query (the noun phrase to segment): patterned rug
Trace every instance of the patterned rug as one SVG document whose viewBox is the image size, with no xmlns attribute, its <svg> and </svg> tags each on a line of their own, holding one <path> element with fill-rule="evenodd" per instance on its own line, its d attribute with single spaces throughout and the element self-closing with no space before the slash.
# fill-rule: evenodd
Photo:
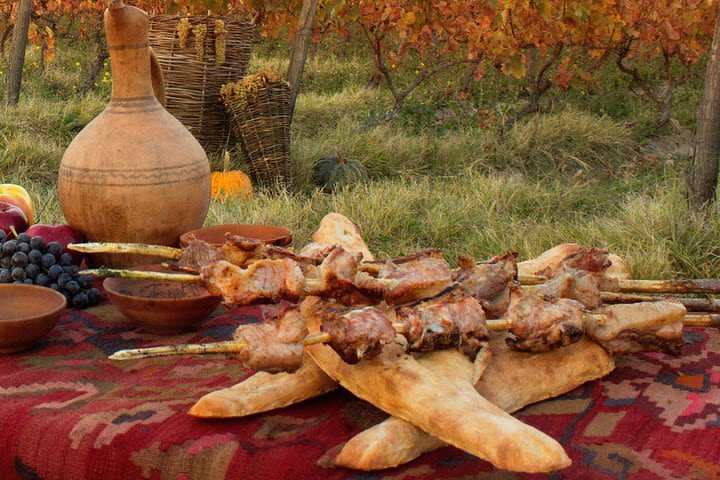
<svg viewBox="0 0 720 480">
<path fill-rule="evenodd" d="M 332 454 L 355 433 L 384 419 L 385 413 L 341 390 L 285 409 L 243 419 L 209 421 L 192 418 L 185 413 L 204 393 L 237 383 L 250 374 L 237 362 L 219 357 L 167 357 L 128 362 L 109 362 L 106 355 L 125 348 L 228 339 L 238 323 L 258 321 L 262 308 L 220 309 L 202 324 L 198 332 L 163 338 L 141 332 L 108 304 L 85 311 L 69 310 L 51 334 L 30 351 L 0 356 L 0 479 L 160 479 L 164 480 L 265 479 L 417 479 L 546 478 L 493 470 L 491 465 L 450 446 L 424 455 L 405 466 L 372 474 L 330 467 Z M 518 417 L 562 442 L 573 461 L 573 466 L 549 478 L 602 479 L 720 478 L 720 335 L 716 329 L 686 329 L 684 355 L 678 359 L 658 354 L 634 355 L 619 359 L 617 369 L 602 380 L 586 384 L 561 397 L 536 404 L 517 413 Z"/>
</svg>

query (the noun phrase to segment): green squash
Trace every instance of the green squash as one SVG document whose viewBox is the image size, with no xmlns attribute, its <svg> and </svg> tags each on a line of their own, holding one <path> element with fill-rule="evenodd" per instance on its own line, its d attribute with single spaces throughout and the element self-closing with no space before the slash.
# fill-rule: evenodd
<svg viewBox="0 0 720 480">
<path fill-rule="evenodd" d="M 356 159 L 339 156 L 337 157 L 328 157 L 319 159 L 313 167 L 313 184 L 321 188 L 324 192 L 329 193 L 341 188 L 346 185 L 362 182 L 368 178 L 368 173 L 367 169 L 362 162 Z"/>
</svg>

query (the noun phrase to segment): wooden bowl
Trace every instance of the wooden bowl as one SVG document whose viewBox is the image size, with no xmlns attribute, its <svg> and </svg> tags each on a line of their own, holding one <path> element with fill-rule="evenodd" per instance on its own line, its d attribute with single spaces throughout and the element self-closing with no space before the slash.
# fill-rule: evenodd
<svg viewBox="0 0 720 480">
<path fill-rule="evenodd" d="M 0 284 L 0 353 L 7 353 L 20 351 L 31 347 L 54 328 L 66 307 L 66 300 L 63 295 L 49 288 L 25 284 Z"/>
<path fill-rule="evenodd" d="M 267 225 L 235 224 L 228 225 L 218 225 L 201 228 L 184 233 L 180 236 L 180 243 L 181 247 L 188 246 L 191 236 L 215 246 L 219 246 L 225 243 L 226 239 L 224 234 L 229 233 L 248 238 L 261 240 L 267 243 L 280 246 L 285 246 L 290 244 L 292 240 L 292 231 L 284 227 Z"/>
<path fill-rule="evenodd" d="M 151 333 L 159 335 L 172 335 L 194 329 L 198 323 L 212 313 L 221 301 L 221 297 L 212 295 L 202 285 L 121 278 L 105 278 L 103 285 L 109 299 L 124 316 L 138 323 L 141 328 Z M 148 265 L 132 268 L 138 270 L 172 273 L 172 271 L 159 265 Z"/>
</svg>

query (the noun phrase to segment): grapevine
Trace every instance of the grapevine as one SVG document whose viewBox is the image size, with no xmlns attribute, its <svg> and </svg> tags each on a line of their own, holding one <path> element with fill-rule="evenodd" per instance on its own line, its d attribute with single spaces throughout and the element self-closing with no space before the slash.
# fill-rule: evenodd
<svg viewBox="0 0 720 480">
<path fill-rule="evenodd" d="M 207 25 L 202 23 L 197 25 L 193 29 L 195 40 L 195 46 L 196 58 L 201 61 L 204 59 L 205 49 L 204 41 L 206 37 L 207 31 Z"/>
<path fill-rule="evenodd" d="M 225 63 L 226 45 L 226 33 L 225 22 L 219 19 L 215 21 L 215 57 L 216 65 L 222 65 Z"/>
<path fill-rule="evenodd" d="M 256 74 L 246 76 L 236 82 L 229 83 L 222 86 L 220 92 L 221 97 L 226 104 L 232 101 L 239 102 L 243 106 L 256 101 L 261 91 L 265 89 L 268 84 L 276 84 L 282 82 L 280 74 L 272 68 L 261 68 Z"/>
<path fill-rule="evenodd" d="M 189 34 L 192 28 L 189 19 L 185 18 L 181 18 L 178 24 L 177 29 L 179 40 L 179 44 L 180 48 L 186 48 L 187 46 Z"/>
</svg>

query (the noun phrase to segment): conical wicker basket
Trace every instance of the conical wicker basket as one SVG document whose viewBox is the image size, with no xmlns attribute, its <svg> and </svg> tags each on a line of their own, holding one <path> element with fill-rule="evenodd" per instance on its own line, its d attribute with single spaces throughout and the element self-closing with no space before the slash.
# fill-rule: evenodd
<svg viewBox="0 0 720 480">
<path fill-rule="evenodd" d="M 279 188 L 291 189 L 292 185 L 290 157 L 290 89 L 287 82 L 271 82 L 264 85 L 257 94 L 243 100 L 225 97 L 225 105 L 231 119 L 234 131 L 239 140 L 244 156 L 248 163 L 251 177 L 255 185 L 272 190 Z"/>
<path fill-rule="evenodd" d="M 222 153 L 227 144 L 234 144 L 230 122 L 219 96 L 220 86 L 243 76 L 251 55 L 251 46 L 257 39 L 257 28 L 251 23 L 242 19 L 213 15 L 198 15 L 183 17 L 172 15 L 153 15 L 151 19 L 149 41 L 158 57 L 165 80 L 165 91 L 167 98 L 166 109 L 188 128 L 209 155 Z M 193 29 L 182 47 L 178 31 L 181 18 L 186 18 Z M 220 35 L 225 47 L 225 59 L 217 58 L 216 40 Z M 202 49 L 198 47 L 194 31 L 200 25 L 204 25 L 205 33 L 202 40 Z M 221 19 L 224 28 L 220 31 L 215 23 Z"/>
</svg>

